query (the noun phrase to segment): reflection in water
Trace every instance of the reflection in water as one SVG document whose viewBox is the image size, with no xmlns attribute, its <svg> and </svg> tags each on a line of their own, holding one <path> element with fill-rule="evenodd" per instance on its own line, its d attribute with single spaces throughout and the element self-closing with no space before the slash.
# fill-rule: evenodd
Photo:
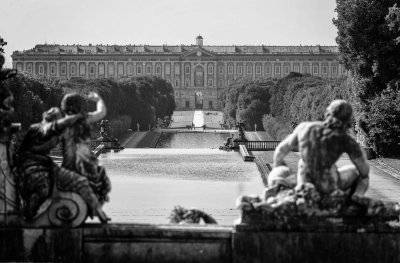
<svg viewBox="0 0 400 263">
<path fill-rule="evenodd" d="M 216 149 L 223 145 L 224 141 L 231 135 L 228 133 L 215 133 L 209 132 L 205 133 L 191 132 L 186 133 L 164 133 L 162 134 L 156 148 L 187 148 L 185 149 L 192 148 L 212 148 Z"/>
<path fill-rule="evenodd" d="M 112 153 L 101 155 L 100 160 L 105 167 L 112 181 L 113 189 L 111 193 L 111 202 L 105 208 L 115 222 L 160 223 L 169 223 L 167 218 L 174 205 L 181 205 L 188 208 L 195 207 L 204 210 L 209 213 L 221 224 L 231 225 L 234 219 L 238 217 L 238 212 L 235 208 L 235 200 L 239 194 L 262 193 L 262 184 L 260 176 L 255 164 L 248 162 L 243 162 L 238 152 L 227 152 L 214 149 L 126 149 L 118 153 Z"/>
<path fill-rule="evenodd" d="M 202 127 L 204 124 L 204 112 L 202 111 L 196 111 L 194 112 L 193 123 L 195 127 Z"/>
</svg>

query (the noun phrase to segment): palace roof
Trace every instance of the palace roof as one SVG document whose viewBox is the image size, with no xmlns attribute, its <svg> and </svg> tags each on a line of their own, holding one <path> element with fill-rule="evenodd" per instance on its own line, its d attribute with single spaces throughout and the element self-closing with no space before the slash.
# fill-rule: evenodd
<svg viewBox="0 0 400 263">
<path fill-rule="evenodd" d="M 233 45 L 231 46 L 216 46 L 212 45 L 208 46 L 188 45 L 160 45 L 158 46 L 152 45 L 78 45 L 39 44 L 32 49 L 24 51 L 16 51 L 12 54 L 18 55 L 29 54 L 33 55 L 44 54 L 71 54 L 75 55 L 84 54 L 177 54 L 177 55 L 196 50 L 196 49 L 201 48 L 217 55 L 242 54 L 333 54 L 338 54 L 338 46 L 322 46 L 318 45 L 314 46 L 265 46 L 267 45 L 253 46 L 248 45 L 240 46 Z"/>
</svg>

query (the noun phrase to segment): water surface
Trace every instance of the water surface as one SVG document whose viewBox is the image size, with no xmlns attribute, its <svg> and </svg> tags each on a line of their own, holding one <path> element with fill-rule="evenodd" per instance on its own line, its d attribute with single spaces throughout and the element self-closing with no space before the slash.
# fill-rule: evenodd
<svg viewBox="0 0 400 263">
<path fill-rule="evenodd" d="M 223 133 L 209 132 L 205 133 L 197 132 L 192 132 L 188 131 L 187 133 L 164 133 L 162 134 L 156 148 L 187 148 L 185 149 L 192 148 L 192 149 L 199 148 L 212 148 L 217 149 L 222 146 L 227 137 L 229 137 L 230 133 Z"/>
<path fill-rule="evenodd" d="M 238 152 L 227 152 L 214 149 L 126 149 L 118 153 L 101 154 L 100 159 L 112 181 L 113 188 L 110 196 L 112 201 L 105 206 L 105 211 L 112 217 L 114 222 L 161 223 L 168 223 L 168 215 L 175 205 L 181 205 L 187 208 L 193 207 L 204 210 L 213 216 L 219 224 L 231 225 L 234 219 L 238 217 L 238 212 L 235 207 L 235 200 L 240 194 L 257 193 L 262 193 L 262 182 L 255 163 L 243 162 Z"/>
</svg>

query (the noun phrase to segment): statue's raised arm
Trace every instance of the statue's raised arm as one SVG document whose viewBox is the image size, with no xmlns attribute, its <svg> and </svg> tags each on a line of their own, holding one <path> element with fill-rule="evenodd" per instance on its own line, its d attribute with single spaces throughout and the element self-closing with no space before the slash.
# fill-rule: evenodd
<svg viewBox="0 0 400 263">
<path fill-rule="evenodd" d="M 106 107 L 104 102 L 102 98 L 95 92 L 90 92 L 88 97 L 96 102 L 96 111 L 88 113 L 87 121 L 90 125 L 90 123 L 94 123 L 99 121 L 105 117 L 107 113 Z"/>
</svg>

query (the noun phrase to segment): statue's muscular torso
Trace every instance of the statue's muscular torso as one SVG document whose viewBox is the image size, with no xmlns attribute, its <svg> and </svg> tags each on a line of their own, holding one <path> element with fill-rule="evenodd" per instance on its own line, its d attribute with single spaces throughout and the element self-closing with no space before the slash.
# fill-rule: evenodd
<svg viewBox="0 0 400 263">
<path fill-rule="evenodd" d="M 338 159 L 343 153 L 347 153 L 351 159 L 356 159 L 362 156 L 362 151 L 358 143 L 343 130 L 339 129 L 333 129 L 325 127 L 323 122 L 304 122 L 299 125 L 294 132 L 297 140 L 300 157 L 298 168 L 298 180 L 305 182 L 311 182 L 322 192 L 327 194 L 331 193 L 337 189 L 339 177 L 336 165 L 335 164 Z"/>
</svg>

